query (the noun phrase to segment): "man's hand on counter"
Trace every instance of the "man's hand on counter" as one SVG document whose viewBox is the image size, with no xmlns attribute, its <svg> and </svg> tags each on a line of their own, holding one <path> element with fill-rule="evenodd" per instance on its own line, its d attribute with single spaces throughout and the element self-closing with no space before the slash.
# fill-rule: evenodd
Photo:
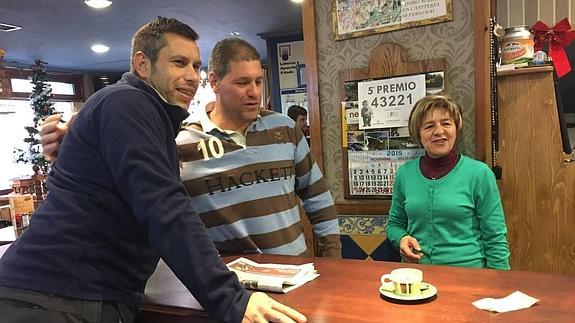
<svg viewBox="0 0 575 323">
<path fill-rule="evenodd" d="M 242 323 L 264 323 L 271 322 L 290 323 L 294 322 L 301 323 L 307 322 L 307 318 L 302 314 L 293 309 L 274 300 L 272 298 L 261 292 L 254 292 L 250 298 L 243 318 Z"/>
</svg>

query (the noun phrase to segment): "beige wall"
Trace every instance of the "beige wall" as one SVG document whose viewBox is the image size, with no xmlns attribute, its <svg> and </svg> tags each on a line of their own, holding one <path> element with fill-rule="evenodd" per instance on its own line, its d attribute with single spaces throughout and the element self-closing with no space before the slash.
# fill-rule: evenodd
<svg viewBox="0 0 575 323">
<path fill-rule="evenodd" d="M 543 21 L 551 27 L 557 22 L 567 17 L 572 24 L 575 17 L 575 0 L 497 0 L 497 16 L 498 22 L 501 26 L 506 27 L 520 25 L 532 25 L 539 20 Z"/>
<path fill-rule="evenodd" d="M 334 41 L 332 27 L 332 0 L 315 0 L 318 49 L 318 83 L 319 88 L 324 166 L 324 172 L 336 201 L 343 201 L 343 178 L 341 150 L 340 107 L 338 100 L 338 71 L 351 68 L 366 68 L 370 51 L 381 43 L 394 42 L 407 48 L 410 60 L 445 57 L 448 65 L 446 73 L 446 89 L 464 108 L 464 128 L 457 147 L 462 153 L 473 157 L 475 149 L 474 108 L 473 29 L 472 0 L 452 0 L 454 21 L 445 23 L 413 28 L 338 41 Z"/>
</svg>

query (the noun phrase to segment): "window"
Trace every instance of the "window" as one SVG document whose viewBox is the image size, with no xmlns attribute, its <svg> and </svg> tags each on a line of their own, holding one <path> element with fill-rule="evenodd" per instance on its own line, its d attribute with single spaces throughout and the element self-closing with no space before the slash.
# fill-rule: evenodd
<svg viewBox="0 0 575 323">
<path fill-rule="evenodd" d="M 73 96 L 76 94 L 75 91 L 74 84 L 70 83 L 58 82 L 45 82 L 51 86 L 53 96 L 54 95 L 68 95 Z M 11 79 L 12 92 L 22 93 L 26 93 L 28 94 L 32 92 L 34 86 L 32 82 L 28 79 L 16 79 Z"/>
<path fill-rule="evenodd" d="M 15 157 L 14 150 L 16 147 L 24 149 L 28 146 L 23 140 L 28 134 L 24 127 L 32 125 L 33 115 L 33 111 L 28 100 L 0 100 L 0 127 L 1 131 L 0 150 L 0 189 L 11 188 L 11 178 L 28 176 L 33 174 L 32 165 L 15 162 Z M 73 111 L 73 102 L 55 102 L 54 105 L 56 111 L 63 113 L 65 121 L 69 119 Z"/>
<path fill-rule="evenodd" d="M 62 101 L 77 102 L 84 101 L 84 94 L 82 90 L 82 75 L 62 74 L 51 74 L 50 71 L 48 75 L 49 79 L 47 83 L 52 86 L 53 101 Z M 10 68 L 4 69 L 5 78 L 10 80 L 11 88 L 11 98 L 18 98 L 27 99 L 34 85 L 31 83 L 32 71 L 30 70 L 26 70 Z"/>
</svg>

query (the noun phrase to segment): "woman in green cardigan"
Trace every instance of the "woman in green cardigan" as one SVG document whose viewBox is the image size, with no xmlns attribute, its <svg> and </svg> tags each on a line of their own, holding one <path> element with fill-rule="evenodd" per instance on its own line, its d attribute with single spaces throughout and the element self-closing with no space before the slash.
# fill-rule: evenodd
<svg viewBox="0 0 575 323">
<path fill-rule="evenodd" d="M 507 231 L 498 188 L 493 173 L 486 164 L 456 153 L 454 147 L 457 136 L 461 132 L 463 124 L 461 107 L 448 96 L 432 95 L 419 100 L 412 109 L 409 120 L 409 130 L 413 141 L 424 146 L 425 156 L 408 162 L 401 166 L 396 175 L 392 201 L 387 228 L 388 237 L 394 246 L 399 249 L 404 261 L 426 264 L 437 264 L 470 267 L 509 269 L 509 250 L 506 237 Z"/>
</svg>

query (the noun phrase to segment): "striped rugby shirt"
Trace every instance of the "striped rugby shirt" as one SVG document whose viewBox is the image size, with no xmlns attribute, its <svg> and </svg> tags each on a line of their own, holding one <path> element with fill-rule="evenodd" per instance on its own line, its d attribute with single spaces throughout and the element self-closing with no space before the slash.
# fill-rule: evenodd
<svg viewBox="0 0 575 323">
<path fill-rule="evenodd" d="M 262 111 L 256 120 L 251 123 L 245 133 L 245 147 L 230 138 L 230 134 L 214 128 L 205 111 L 195 113 L 195 120 L 185 126 L 176 139 L 182 162 L 181 178 L 201 219 L 204 223 L 213 242 L 221 253 L 255 252 L 290 255 L 311 255 L 307 249 L 300 217 L 307 214 L 316 236 L 323 256 L 341 257 L 341 248 L 337 215 L 330 192 L 319 168 L 311 156 L 306 139 L 290 118 L 276 112 Z M 300 214 L 299 202 L 296 195 L 300 197 L 305 214 Z M 211 104 L 206 109 L 210 110 Z"/>
</svg>

